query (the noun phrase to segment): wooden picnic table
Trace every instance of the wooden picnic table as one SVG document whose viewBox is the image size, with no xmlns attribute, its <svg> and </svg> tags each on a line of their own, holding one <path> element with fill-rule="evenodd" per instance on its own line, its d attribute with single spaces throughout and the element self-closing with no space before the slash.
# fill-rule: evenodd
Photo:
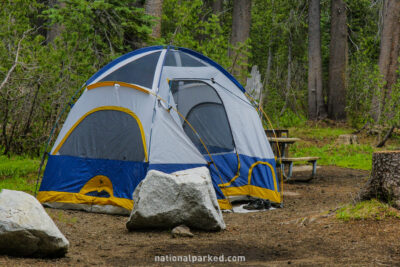
<svg viewBox="0 0 400 267">
<path fill-rule="evenodd" d="M 289 138 L 283 137 L 268 137 L 268 141 L 270 142 L 281 143 L 287 143 L 291 144 L 301 140 L 300 138 L 291 138 L 287 137 Z"/>
<path fill-rule="evenodd" d="M 286 155 L 288 149 L 288 145 L 293 144 L 296 142 L 302 140 L 299 138 L 277 137 L 268 137 L 268 141 L 272 144 L 275 144 L 275 147 L 279 147 L 279 151 L 280 152 L 276 151 L 277 156 L 277 167 L 279 167 L 283 175 L 287 181 L 292 177 L 293 162 L 302 161 L 311 163 L 313 167 L 311 176 L 306 182 L 314 178 L 316 174 L 316 166 L 318 157 L 311 157 L 291 158 Z M 285 174 L 285 164 L 289 165 L 288 174 Z"/>
<path fill-rule="evenodd" d="M 268 137 L 268 141 L 271 143 L 275 143 L 279 148 L 279 152 L 277 151 L 276 150 L 276 154 L 282 158 L 286 157 L 287 150 L 287 146 L 301 140 L 300 138 L 294 138 L 276 137 Z"/>
</svg>

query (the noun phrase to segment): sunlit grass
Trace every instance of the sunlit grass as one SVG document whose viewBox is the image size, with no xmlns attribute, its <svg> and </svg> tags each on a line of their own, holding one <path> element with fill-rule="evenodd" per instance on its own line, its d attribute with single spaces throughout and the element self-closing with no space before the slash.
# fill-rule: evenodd
<svg viewBox="0 0 400 267">
<path fill-rule="evenodd" d="M 40 162 L 40 160 L 20 156 L 8 157 L 2 155 L 0 158 L 0 189 L 7 189 L 24 191 L 28 193 L 34 193 L 35 189 L 36 178 L 37 172 Z"/>
<path fill-rule="evenodd" d="M 365 220 L 369 219 L 376 220 L 381 220 L 389 217 L 400 218 L 400 211 L 399 211 L 392 207 L 388 204 L 380 202 L 375 199 L 367 201 L 363 201 L 356 204 L 348 204 L 336 211 L 336 217 L 344 221 L 357 220 Z"/>
<path fill-rule="evenodd" d="M 291 156 L 298 157 L 303 157 L 312 156 L 321 157 L 318 161 L 318 165 L 332 165 L 342 167 L 366 170 L 371 170 L 372 155 L 374 148 L 370 145 L 337 145 L 332 143 L 325 145 L 321 147 L 312 146 L 299 142 L 290 147 Z"/>
<path fill-rule="evenodd" d="M 349 168 L 367 170 L 371 170 L 372 164 L 372 155 L 374 151 L 385 150 L 392 150 L 400 147 L 400 139 L 398 136 L 394 135 L 384 148 L 375 148 L 375 137 L 373 136 L 358 135 L 359 144 L 343 145 L 339 145 L 337 142 L 338 137 L 343 134 L 351 134 L 354 130 L 350 128 L 322 127 L 309 126 L 296 128 L 290 128 L 289 133 L 289 137 L 297 137 L 302 140 L 290 146 L 290 156 L 297 157 L 301 157 L 316 156 L 321 158 L 317 161 L 319 165 L 330 165 Z"/>
</svg>

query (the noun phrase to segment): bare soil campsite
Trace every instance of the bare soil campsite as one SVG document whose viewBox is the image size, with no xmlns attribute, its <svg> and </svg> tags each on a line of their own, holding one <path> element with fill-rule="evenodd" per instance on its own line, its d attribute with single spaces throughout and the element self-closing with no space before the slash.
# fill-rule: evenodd
<svg viewBox="0 0 400 267">
<path fill-rule="evenodd" d="M 47 211 L 70 242 L 71 246 L 65 258 L 53 259 L 17 258 L 0 256 L 0 266 L 6 266 L 146 266 L 150 265 L 181 266 L 185 262 L 155 262 L 155 255 L 183 255 L 246 256 L 246 262 L 229 263 L 229 265 L 271 266 L 294 265 L 385 265 L 392 265 L 400 261 L 400 243 L 398 236 L 400 225 L 397 218 L 375 218 L 359 220 L 348 220 L 339 219 L 337 209 L 346 203 L 350 203 L 368 178 L 370 172 L 330 166 L 319 167 L 317 178 L 307 183 L 297 182 L 284 185 L 284 208 L 262 212 L 248 213 L 224 213 L 227 230 L 220 232 L 204 232 L 192 231 L 196 235 L 192 238 L 172 238 L 170 231 L 154 231 L 128 232 L 125 226 L 127 217 L 98 214 L 76 211 L 68 211 L 49 209 Z M 294 174 L 299 179 L 309 176 L 308 172 Z M 203 262 L 208 266 L 217 263 Z"/>
</svg>

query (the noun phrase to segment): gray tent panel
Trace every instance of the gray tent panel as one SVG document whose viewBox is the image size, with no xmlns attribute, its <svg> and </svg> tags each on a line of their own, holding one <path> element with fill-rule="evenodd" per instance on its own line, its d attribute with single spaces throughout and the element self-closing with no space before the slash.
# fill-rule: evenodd
<svg viewBox="0 0 400 267">
<path fill-rule="evenodd" d="M 144 86 L 148 88 L 152 88 L 153 81 L 155 72 L 159 57 L 162 52 L 157 52 L 144 56 L 125 65 L 111 73 L 105 77 L 100 81 L 119 81 L 134 84 L 140 85 Z"/>
<path fill-rule="evenodd" d="M 195 81 L 172 81 L 171 90 L 172 91 L 175 103 L 180 113 L 185 117 L 186 117 L 189 111 L 195 106 L 201 103 L 214 103 L 223 104 L 220 98 L 214 89 L 207 84 L 203 82 Z"/>
<path fill-rule="evenodd" d="M 60 155 L 76 156 L 86 158 L 132 161 L 141 162 L 145 160 L 145 155 L 142 137 L 139 125 L 135 118 L 124 112 L 116 110 L 100 110 L 90 114 L 78 124 L 62 146 L 59 151 Z"/>
<path fill-rule="evenodd" d="M 223 103 L 214 88 L 203 82 L 199 81 L 172 81 L 171 88 L 175 103 L 179 112 L 183 115 L 196 131 L 207 147 L 210 153 L 217 153 L 234 151 L 234 144 L 230 126 Z M 187 122 L 183 122 L 183 127 L 185 132 L 191 140 L 203 154 L 207 153 L 204 147 L 201 143 L 198 136 L 193 131 Z"/>
<path fill-rule="evenodd" d="M 234 145 L 233 140 L 225 110 L 222 104 L 208 103 L 202 103 L 192 108 L 186 119 L 197 132 L 206 146 L 210 153 L 219 153 L 233 151 L 234 149 Z M 201 143 L 199 139 L 189 125 L 185 122 L 183 126 L 185 132 L 191 140 L 203 154 L 207 153 L 204 147 Z"/>
<path fill-rule="evenodd" d="M 193 57 L 192 56 L 180 51 L 177 51 L 169 50 L 166 55 L 165 59 L 164 66 L 185 67 L 204 67 L 208 66 L 206 65 L 201 61 L 200 60 Z"/>
</svg>

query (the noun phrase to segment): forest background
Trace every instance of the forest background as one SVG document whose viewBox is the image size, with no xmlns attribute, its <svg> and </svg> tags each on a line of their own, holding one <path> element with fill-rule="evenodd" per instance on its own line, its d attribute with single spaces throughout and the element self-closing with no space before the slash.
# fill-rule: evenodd
<svg viewBox="0 0 400 267">
<path fill-rule="evenodd" d="M 377 135 L 376 144 L 382 143 L 399 125 L 400 83 L 397 78 L 400 28 L 400 0 L 180 0 L 8 0 L 0 2 L 0 152 L 5 155 L 26 154 L 37 156 L 42 152 L 49 136 L 58 130 L 70 107 L 79 96 L 81 85 L 98 70 L 112 60 L 126 53 L 141 47 L 153 45 L 170 45 L 187 47 L 202 53 L 220 64 L 234 74 L 244 86 L 253 66 L 257 66 L 260 73 L 263 90 L 259 103 L 277 127 L 304 126 L 307 121 L 320 121 L 330 124 L 339 123 Z M 52 128 L 59 117 L 60 121 L 57 127 Z"/>
</svg>

